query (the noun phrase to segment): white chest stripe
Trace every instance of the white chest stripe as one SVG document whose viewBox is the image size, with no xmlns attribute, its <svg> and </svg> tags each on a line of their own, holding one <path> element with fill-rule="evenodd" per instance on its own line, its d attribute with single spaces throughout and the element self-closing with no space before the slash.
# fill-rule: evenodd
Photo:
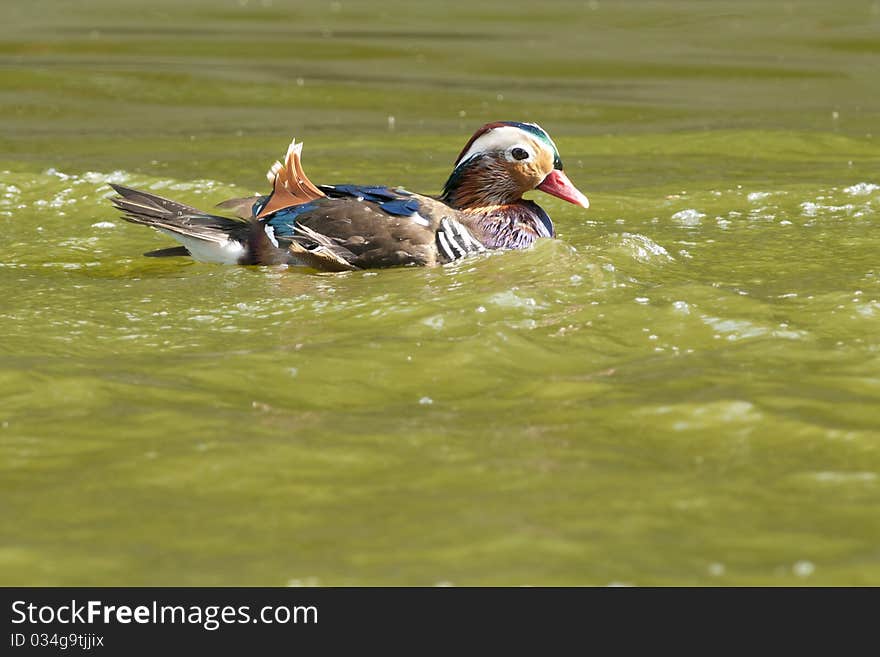
<svg viewBox="0 0 880 657">
<path fill-rule="evenodd" d="M 438 248 L 445 257 L 451 261 L 476 253 L 486 251 L 485 247 L 472 236 L 465 226 L 455 220 L 444 218 L 437 233 Z"/>
<path fill-rule="evenodd" d="M 484 251 L 485 247 L 475 239 L 467 229 L 460 223 L 456 221 L 447 221 L 447 224 L 455 234 L 465 251 Z"/>
<path fill-rule="evenodd" d="M 448 239 L 443 231 L 439 231 L 437 234 L 438 241 L 442 252 L 445 256 L 447 258 L 451 260 L 455 260 L 455 257 L 449 243 Z"/>
</svg>

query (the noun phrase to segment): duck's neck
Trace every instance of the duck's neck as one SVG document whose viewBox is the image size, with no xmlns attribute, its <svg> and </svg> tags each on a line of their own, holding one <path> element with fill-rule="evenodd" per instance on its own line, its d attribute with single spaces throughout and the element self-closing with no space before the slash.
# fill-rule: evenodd
<svg viewBox="0 0 880 657">
<path fill-rule="evenodd" d="M 456 167 L 450 175 L 444 186 L 440 199 L 449 206 L 464 211 L 476 208 L 512 204 L 522 200 L 521 192 L 505 168 L 496 160 L 484 157 L 475 157 Z"/>
<path fill-rule="evenodd" d="M 552 237 L 556 234 L 549 216 L 536 203 L 522 199 L 522 192 L 501 163 L 490 158 L 476 157 L 456 167 L 445 184 L 440 200 L 461 212 L 460 218 L 486 248 L 527 248 L 541 237 Z"/>
</svg>

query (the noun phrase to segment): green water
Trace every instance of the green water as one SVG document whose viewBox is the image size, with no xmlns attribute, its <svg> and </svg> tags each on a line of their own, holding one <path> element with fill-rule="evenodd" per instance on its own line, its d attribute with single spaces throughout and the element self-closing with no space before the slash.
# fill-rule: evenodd
<svg viewBox="0 0 880 657">
<path fill-rule="evenodd" d="M 717 585 L 880 584 L 880 5 L 876 0 L 825 2 L 483 2 L 479 3 L 214 1 L 80 2 L 12 0 L 0 13 L 0 585 L 556 584 Z M 267 190 L 263 172 L 294 136 L 305 141 L 304 165 L 315 182 L 397 184 L 436 194 L 466 138 L 485 121 L 538 121 L 555 137 L 570 177 L 593 201 L 588 212 L 536 193 L 557 224 L 560 239 L 439 268 L 320 274 L 142 258 L 141 252 L 173 244 L 166 237 L 119 220 L 107 202 L 109 180 L 141 187 L 205 208 L 230 196 Z"/>
</svg>

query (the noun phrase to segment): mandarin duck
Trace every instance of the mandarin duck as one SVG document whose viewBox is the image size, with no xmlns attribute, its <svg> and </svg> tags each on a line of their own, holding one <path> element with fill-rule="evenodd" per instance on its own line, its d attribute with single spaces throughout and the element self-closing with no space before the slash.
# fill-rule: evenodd
<svg viewBox="0 0 880 657">
<path fill-rule="evenodd" d="M 348 184 L 315 186 L 304 173 L 300 160 L 302 145 L 292 141 L 283 163 L 277 161 L 266 175 L 274 187 L 270 195 L 228 200 L 217 206 L 236 213 L 238 220 L 213 214 L 142 191 L 111 184 L 119 195 L 110 199 L 127 221 L 153 227 L 177 240 L 182 246 L 147 252 L 148 256 L 188 255 L 201 262 L 250 265 L 296 264 L 327 272 L 407 265 L 441 265 L 485 250 L 529 248 L 538 238 L 556 236 L 553 224 L 546 212 L 533 201 L 522 199 L 523 194 L 535 188 L 584 208 L 589 207 L 588 199 L 567 179 L 557 148 L 548 133 L 534 123 L 493 122 L 478 129 L 463 148 L 440 195 L 430 196 L 409 192 L 404 188 Z"/>
</svg>

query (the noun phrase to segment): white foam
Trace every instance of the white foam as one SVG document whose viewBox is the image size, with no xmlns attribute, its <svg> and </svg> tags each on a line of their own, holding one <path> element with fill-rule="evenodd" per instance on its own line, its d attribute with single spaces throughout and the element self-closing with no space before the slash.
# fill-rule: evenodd
<svg viewBox="0 0 880 657">
<path fill-rule="evenodd" d="M 799 577 L 808 577 L 813 574 L 815 570 L 815 566 L 811 561 L 801 560 L 792 565 L 792 570 L 794 574 Z"/>
<path fill-rule="evenodd" d="M 645 261 L 651 260 L 658 257 L 668 260 L 673 260 L 666 249 L 649 238 L 640 234 L 626 233 L 622 233 L 624 245 L 634 250 L 634 257 L 640 260 Z M 604 267 L 610 271 L 613 271 L 613 266 L 610 268 Z"/>
<path fill-rule="evenodd" d="M 809 217 L 815 217 L 821 212 L 839 213 L 842 212 L 851 213 L 855 208 L 852 204 L 836 205 L 825 205 L 807 201 L 800 204 L 803 215 Z"/>
<path fill-rule="evenodd" d="M 700 225 L 701 221 L 706 215 L 695 209 L 686 209 L 675 213 L 672 215 L 671 219 L 684 226 L 695 226 Z"/>
<path fill-rule="evenodd" d="M 877 481 L 877 474 L 869 471 L 853 472 L 820 471 L 814 474 L 814 479 L 821 482 L 832 483 L 871 482 Z"/>
<path fill-rule="evenodd" d="M 848 187 L 843 190 L 847 194 L 855 196 L 861 196 L 870 194 L 876 191 L 880 191 L 880 185 L 869 183 L 861 182 Z"/>
</svg>

